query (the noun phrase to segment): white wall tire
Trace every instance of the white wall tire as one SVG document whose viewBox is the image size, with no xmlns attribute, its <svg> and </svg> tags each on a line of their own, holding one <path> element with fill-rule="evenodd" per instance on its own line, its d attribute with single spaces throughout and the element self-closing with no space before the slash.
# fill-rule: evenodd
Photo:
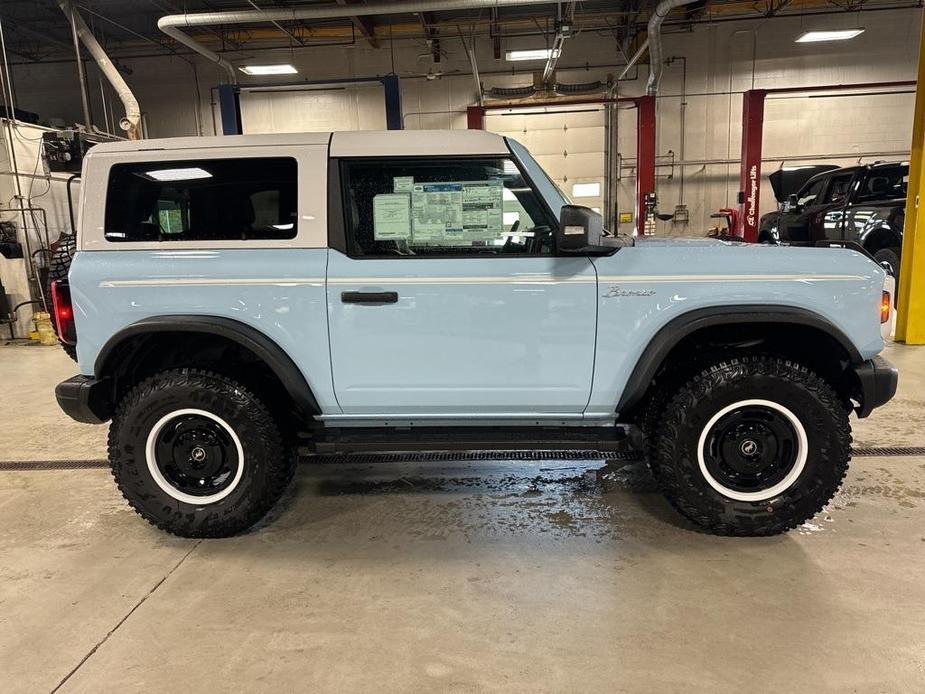
<svg viewBox="0 0 925 694">
<path fill-rule="evenodd" d="M 672 506 L 696 526 L 711 534 L 740 536 L 768 536 L 785 532 L 809 520 L 831 500 L 844 479 L 850 458 L 851 436 L 846 403 L 829 383 L 803 365 L 785 357 L 763 354 L 723 357 L 673 382 L 668 381 L 659 407 L 653 407 L 647 432 L 647 461 L 658 486 Z"/>
<path fill-rule="evenodd" d="M 116 409 L 109 432 L 109 456 L 114 480 L 131 507 L 154 526 L 178 536 L 198 538 L 231 537 L 250 528 L 272 508 L 291 480 L 297 460 L 295 444 L 280 434 L 279 424 L 259 398 L 240 382 L 216 373 L 187 369 L 172 369 L 147 378 L 124 395 Z M 205 455 L 193 454 L 196 447 L 203 447 Z"/>
</svg>

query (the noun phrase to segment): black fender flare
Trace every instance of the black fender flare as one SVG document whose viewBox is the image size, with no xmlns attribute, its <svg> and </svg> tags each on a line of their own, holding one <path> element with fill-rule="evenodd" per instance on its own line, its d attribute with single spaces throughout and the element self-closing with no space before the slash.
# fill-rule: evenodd
<svg viewBox="0 0 925 694">
<path fill-rule="evenodd" d="M 639 403 L 644 397 L 654 377 L 671 351 L 681 340 L 698 330 L 713 326 L 769 323 L 808 326 L 822 331 L 837 341 L 845 350 L 853 364 L 860 364 L 864 361 L 857 348 L 844 332 L 824 317 L 807 309 L 796 307 L 757 305 L 735 305 L 731 306 L 713 306 L 692 310 L 675 317 L 660 328 L 641 354 L 625 387 L 616 410 L 621 415 Z"/>
<path fill-rule="evenodd" d="M 221 316 L 195 315 L 162 315 L 143 319 L 124 328 L 112 335 L 99 352 L 94 364 L 95 377 L 101 379 L 107 376 L 108 362 L 114 351 L 125 340 L 140 335 L 170 332 L 204 333 L 220 336 L 236 343 L 251 352 L 266 364 L 278 378 L 296 405 L 308 416 L 320 414 L 318 403 L 304 375 L 291 358 L 278 344 L 258 329 L 239 321 Z"/>
</svg>

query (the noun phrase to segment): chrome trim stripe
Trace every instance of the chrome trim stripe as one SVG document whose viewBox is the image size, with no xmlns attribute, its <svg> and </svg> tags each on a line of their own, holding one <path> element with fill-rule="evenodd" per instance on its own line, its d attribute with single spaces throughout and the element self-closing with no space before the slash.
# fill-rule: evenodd
<svg viewBox="0 0 925 694">
<path fill-rule="evenodd" d="M 155 279 L 123 280 L 110 280 L 100 282 L 99 287 L 104 288 L 157 286 L 300 286 L 304 285 L 323 286 L 325 282 L 325 278 L 159 278 Z"/>
<path fill-rule="evenodd" d="M 746 282 L 769 281 L 841 281 L 864 280 L 868 277 L 857 275 L 814 275 L 810 274 L 798 275 L 737 275 L 727 274 L 725 275 L 658 275 L 640 276 L 630 275 L 624 276 L 616 275 L 599 277 L 599 282 L 629 283 L 658 282 L 714 282 L 723 281 Z"/>
<path fill-rule="evenodd" d="M 506 276 L 416 277 L 345 277 L 329 278 L 328 285 L 383 284 L 549 284 L 572 283 L 592 283 L 596 281 L 595 276 L 512 275 Z"/>
<path fill-rule="evenodd" d="M 596 277 L 592 276 L 513 275 L 515 276 L 465 277 L 342 277 L 328 279 L 326 284 L 336 286 L 377 285 L 415 285 L 422 284 L 449 285 L 472 284 L 585 284 L 598 282 L 623 284 L 681 282 L 769 282 L 792 281 L 805 282 L 866 280 L 870 278 L 859 275 L 617 275 Z M 109 280 L 100 282 L 100 288 L 157 286 L 321 286 L 325 284 L 325 278 L 157 278 L 132 280 Z"/>
<path fill-rule="evenodd" d="M 730 281 L 742 282 L 751 281 L 841 281 L 864 280 L 869 278 L 858 275 L 617 275 L 596 277 L 592 276 L 578 276 L 558 277 L 550 275 L 467 277 L 358 277 L 352 278 L 342 277 L 328 279 L 328 285 L 354 285 L 361 284 L 374 285 L 405 284 L 537 284 L 606 282 L 621 283 L 707 282 Z"/>
</svg>

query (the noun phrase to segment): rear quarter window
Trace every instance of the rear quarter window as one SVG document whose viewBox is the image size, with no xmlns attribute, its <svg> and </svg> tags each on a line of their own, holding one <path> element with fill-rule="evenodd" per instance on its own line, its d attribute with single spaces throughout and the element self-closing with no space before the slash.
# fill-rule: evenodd
<svg viewBox="0 0 925 694">
<path fill-rule="evenodd" d="M 111 167 L 107 187 L 104 232 L 107 242 L 230 241 L 265 240 L 285 240 L 295 238 L 297 231 L 297 164 L 294 158 L 274 157 L 160 161 L 117 164 Z"/>
<path fill-rule="evenodd" d="M 902 199 L 906 197 L 907 193 L 909 169 L 908 165 L 874 167 L 870 172 L 866 180 L 859 191 L 856 199 L 858 202 L 897 199 Z"/>
</svg>

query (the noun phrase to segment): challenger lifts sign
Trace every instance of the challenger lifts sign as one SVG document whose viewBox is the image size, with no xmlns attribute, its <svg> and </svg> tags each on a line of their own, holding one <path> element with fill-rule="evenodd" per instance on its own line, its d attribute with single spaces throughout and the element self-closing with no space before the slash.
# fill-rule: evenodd
<svg viewBox="0 0 925 694">
<path fill-rule="evenodd" d="M 758 185 L 759 173 L 757 164 L 753 164 L 748 170 L 748 182 L 749 184 L 746 197 L 746 222 L 749 227 L 754 228 L 757 226 L 757 217 Z"/>
<path fill-rule="evenodd" d="M 740 207 L 735 234 L 750 242 L 757 242 L 760 210 L 760 196 L 762 141 L 765 90 L 749 90 L 743 96 L 742 165 L 738 201 Z"/>
</svg>

